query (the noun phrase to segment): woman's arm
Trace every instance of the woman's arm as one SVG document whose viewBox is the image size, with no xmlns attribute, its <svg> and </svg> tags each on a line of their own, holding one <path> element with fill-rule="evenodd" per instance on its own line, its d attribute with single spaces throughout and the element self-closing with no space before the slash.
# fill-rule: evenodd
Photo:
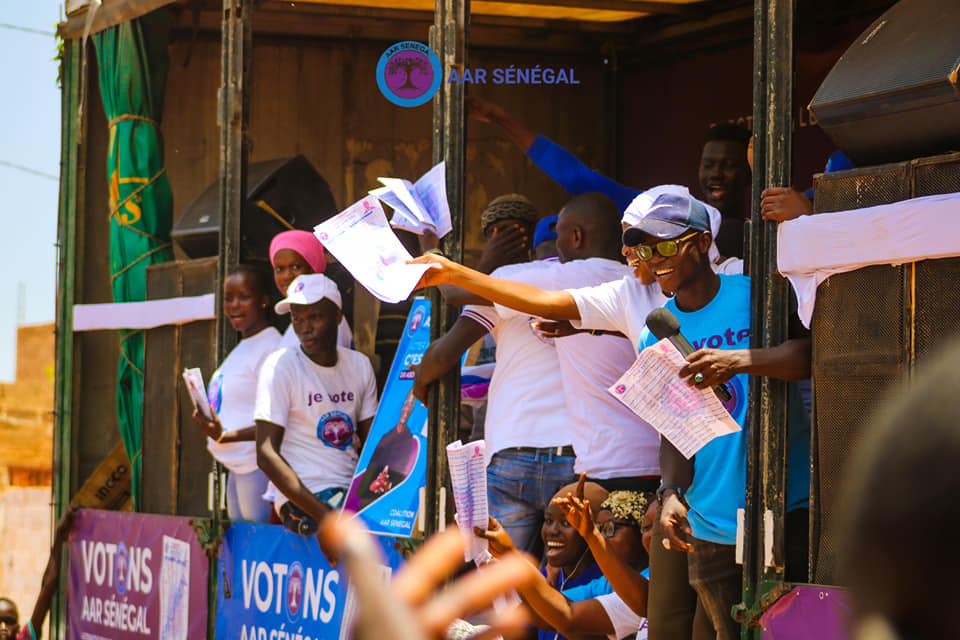
<svg viewBox="0 0 960 640">
<path fill-rule="evenodd" d="M 441 256 L 428 254 L 410 261 L 414 264 L 431 264 L 440 265 L 426 270 L 418 284 L 418 288 L 448 284 L 453 284 L 468 290 L 492 302 L 526 313 L 553 320 L 580 320 L 579 310 L 572 295 L 565 290 L 549 291 L 524 284 L 492 277 L 453 262 Z"/>
<path fill-rule="evenodd" d="M 553 588 L 536 568 L 530 566 L 531 577 L 526 585 L 517 590 L 522 599 L 540 619 L 552 628 L 564 635 L 579 633 L 596 634 L 600 633 L 607 635 L 614 632 L 613 625 L 601 604 L 595 599 L 572 602 L 559 591 Z"/>
</svg>

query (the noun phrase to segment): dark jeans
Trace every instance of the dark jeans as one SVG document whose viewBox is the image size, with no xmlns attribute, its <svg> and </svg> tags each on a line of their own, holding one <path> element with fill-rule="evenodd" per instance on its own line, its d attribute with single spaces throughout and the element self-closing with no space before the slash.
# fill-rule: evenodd
<svg viewBox="0 0 960 640">
<path fill-rule="evenodd" d="M 697 592 L 698 606 L 702 607 L 713 627 L 716 640 L 737 640 L 740 636 L 740 626 L 732 619 L 731 608 L 742 600 L 742 567 L 736 563 L 735 552 L 735 545 L 719 544 L 693 538 L 692 543 L 696 551 L 688 555 L 689 583 Z"/>
<path fill-rule="evenodd" d="M 654 525 L 650 556 L 650 578 L 648 606 L 649 640 L 715 640 L 719 637 L 707 611 L 699 600 L 697 592 L 691 585 L 687 566 L 692 563 L 692 555 L 685 552 L 665 549 L 662 545 L 663 538 L 658 518 Z M 741 599 L 738 590 L 736 603 Z M 694 541 L 694 546 L 701 541 Z"/>
</svg>

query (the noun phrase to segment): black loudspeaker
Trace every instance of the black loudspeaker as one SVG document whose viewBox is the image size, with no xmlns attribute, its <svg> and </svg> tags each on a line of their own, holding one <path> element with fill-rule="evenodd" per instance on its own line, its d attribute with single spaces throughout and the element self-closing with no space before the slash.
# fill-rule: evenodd
<svg viewBox="0 0 960 640">
<path fill-rule="evenodd" d="M 891 399 L 885 389 L 908 374 L 917 362 L 935 352 L 939 344 L 960 332 L 960 258 L 948 258 L 894 266 L 877 265 L 829 277 L 818 289 L 813 321 L 813 385 L 814 389 L 813 450 L 814 459 L 811 498 L 811 572 L 814 583 L 837 584 L 837 552 L 834 522 L 844 467 L 869 427 L 869 419 Z M 849 210 L 894 202 L 914 197 L 960 191 L 960 153 L 819 176 L 815 180 L 815 200 L 818 212 Z M 878 500 L 887 500 L 888 496 L 874 496 Z"/>
<path fill-rule="evenodd" d="M 957 84 L 960 64 L 960 3 L 956 0 L 901 0 L 870 26 L 844 54 L 829 73 L 809 105 L 820 126 L 856 166 L 875 165 L 960 150 L 960 89 Z"/>
<path fill-rule="evenodd" d="M 295 157 L 248 164 L 247 195 L 241 217 L 241 261 L 267 260 L 270 241 L 274 235 L 288 229 L 284 222 L 296 229 L 312 231 L 313 227 L 338 212 L 328 184 L 307 159 L 300 155 Z M 210 184 L 186 209 L 172 227 L 171 237 L 190 259 L 218 255 L 219 213 L 219 179 Z"/>
</svg>

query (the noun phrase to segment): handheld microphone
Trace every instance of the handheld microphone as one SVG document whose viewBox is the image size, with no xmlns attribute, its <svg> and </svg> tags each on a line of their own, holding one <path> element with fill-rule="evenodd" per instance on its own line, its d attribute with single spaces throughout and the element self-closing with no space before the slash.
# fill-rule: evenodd
<svg viewBox="0 0 960 640">
<path fill-rule="evenodd" d="M 674 314 L 667 309 L 661 307 L 650 312 L 646 319 L 646 325 L 652 334 L 659 340 L 667 338 L 685 358 L 695 351 L 691 344 L 680 332 L 680 323 Z M 725 384 L 720 384 L 713 387 L 716 395 L 724 402 L 731 400 L 731 395 Z"/>
</svg>

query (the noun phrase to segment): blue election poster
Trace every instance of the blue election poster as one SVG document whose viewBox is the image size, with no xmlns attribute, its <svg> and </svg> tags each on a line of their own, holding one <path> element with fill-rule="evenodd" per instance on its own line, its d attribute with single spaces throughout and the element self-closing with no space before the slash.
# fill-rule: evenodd
<svg viewBox="0 0 960 640">
<path fill-rule="evenodd" d="M 300 638 L 304 640 L 345 640 L 350 637 L 350 620 L 356 605 L 351 601 L 346 572 L 331 566 L 322 553 L 315 538 L 297 535 L 280 526 L 233 523 L 225 533 L 220 549 L 216 630 L 216 640 L 256 640 L 271 638 Z M 386 565 L 391 573 L 401 565 L 403 559 L 393 547 L 395 538 L 378 537 Z"/>
<path fill-rule="evenodd" d="M 430 331 L 430 303 L 424 298 L 415 298 L 388 376 L 375 418 L 361 454 L 343 509 L 355 512 L 373 534 L 409 537 L 414 529 L 421 488 L 425 486 L 427 429 L 427 410 L 412 394 L 414 373 L 411 367 L 419 364 L 429 343 Z"/>
</svg>

